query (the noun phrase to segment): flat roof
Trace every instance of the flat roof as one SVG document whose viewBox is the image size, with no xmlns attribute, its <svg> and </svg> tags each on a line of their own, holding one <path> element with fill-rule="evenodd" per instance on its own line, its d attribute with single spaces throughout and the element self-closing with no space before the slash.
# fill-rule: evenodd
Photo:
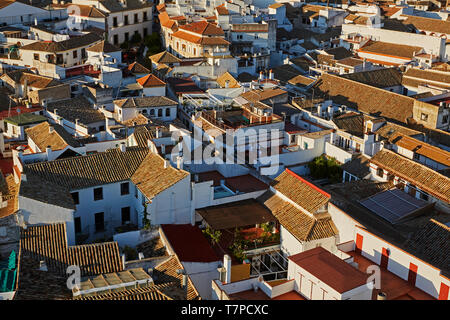
<svg viewBox="0 0 450 320">
<path fill-rule="evenodd" d="M 250 199 L 248 200 L 238 201 L 226 204 L 199 209 L 196 210 L 203 218 L 210 227 L 215 230 L 219 230 L 228 229 L 253 225 L 274 221 L 276 221 L 276 219 L 268 209 L 254 199 Z"/>
<path fill-rule="evenodd" d="M 205 237 L 202 232 L 197 226 L 193 226 L 189 224 L 176 225 L 172 224 L 161 225 L 162 231 L 181 262 L 212 262 L 221 260 L 216 254 Z"/>
<path fill-rule="evenodd" d="M 365 274 L 320 246 L 289 257 L 287 258 L 341 294 L 366 284 L 369 274 Z"/>
</svg>

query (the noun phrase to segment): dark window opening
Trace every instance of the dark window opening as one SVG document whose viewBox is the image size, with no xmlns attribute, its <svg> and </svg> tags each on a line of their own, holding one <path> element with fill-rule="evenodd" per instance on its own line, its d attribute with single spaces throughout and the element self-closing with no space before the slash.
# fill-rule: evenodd
<svg viewBox="0 0 450 320">
<path fill-rule="evenodd" d="M 81 219 L 80 217 L 76 217 L 74 218 L 74 222 L 75 232 L 76 234 L 81 233 Z"/>
<path fill-rule="evenodd" d="M 125 207 L 121 209 L 122 224 L 125 224 L 130 222 L 131 221 L 130 214 L 130 207 Z"/>
<path fill-rule="evenodd" d="M 121 195 L 125 195 L 129 194 L 129 183 L 127 182 L 125 183 L 123 183 L 120 185 L 121 189 Z"/>
<path fill-rule="evenodd" d="M 94 201 L 102 200 L 103 199 L 103 195 L 102 188 L 95 188 L 94 191 Z"/>
<path fill-rule="evenodd" d="M 100 213 L 95 213 L 95 231 L 97 232 L 104 231 L 104 212 L 98 212 Z"/>
<path fill-rule="evenodd" d="M 71 193 L 71 195 L 75 204 L 75 205 L 79 204 L 79 194 L 78 192 L 75 192 Z"/>
</svg>

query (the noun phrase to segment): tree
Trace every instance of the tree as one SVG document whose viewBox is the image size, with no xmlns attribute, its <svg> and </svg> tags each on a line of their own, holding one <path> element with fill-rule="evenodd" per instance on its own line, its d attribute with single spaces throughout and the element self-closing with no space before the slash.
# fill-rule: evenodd
<svg viewBox="0 0 450 320">
<path fill-rule="evenodd" d="M 310 172 L 311 176 L 315 179 L 321 179 L 328 178 L 332 183 L 336 183 L 342 181 L 342 170 L 340 164 L 333 158 L 328 158 L 321 156 L 314 158 L 308 165 Z"/>
<path fill-rule="evenodd" d="M 144 42 L 145 45 L 148 49 L 148 53 L 151 55 L 158 53 L 162 51 L 162 46 L 160 37 L 158 33 L 157 32 L 153 32 L 152 34 L 145 37 Z"/>
</svg>

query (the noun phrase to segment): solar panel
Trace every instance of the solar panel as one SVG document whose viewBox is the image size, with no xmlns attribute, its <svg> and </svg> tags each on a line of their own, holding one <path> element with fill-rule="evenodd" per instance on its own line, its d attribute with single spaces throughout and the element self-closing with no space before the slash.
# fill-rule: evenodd
<svg viewBox="0 0 450 320">
<path fill-rule="evenodd" d="M 415 198 L 399 189 L 391 189 L 376 194 L 368 198 L 361 200 L 360 204 L 384 219 L 393 224 L 401 220 L 415 211 L 428 205 L 428 202 Z"/>
</svg>

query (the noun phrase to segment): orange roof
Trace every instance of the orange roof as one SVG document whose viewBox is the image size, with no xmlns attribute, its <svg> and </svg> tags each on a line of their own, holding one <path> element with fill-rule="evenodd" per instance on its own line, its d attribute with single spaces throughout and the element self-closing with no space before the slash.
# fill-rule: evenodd
<svg viewBox="0 0 450 320">
<path fill-rule="evenodd" d="M 181 39 L 197 44 L 210 45 L 229 45 L 230 43 L 224 39 L 219 37 L 204 38 L 202 37 L 193 35 L 183 31 L 180 30 L 173 33 L 172 36 Z"/>
<path fill-rule="evenodd" d="M 180 26 L 180 30 L 181 29 L 191 32 L 203 35 L 214 36 L 219 36 L 224 35 L 224 31 L 219 27 L 213 24 L 206 21 L 197 21 L 199 22 L 195 22 L 182 26 Z"/>
<path fill-rule="evenodd" d="M 395 138 L 392 141 L 398 146 L 414 152 L 437 162 L 445 165 L 450 167 L 450 152 L 444 150 L 408 136 L 397 134 Z"/>
<path fill-rule="evenodd" d="M 217 11 L 218 15 L 228 15 L 229 13 L 228 9 L 225 6 L 225 4 L 221 4 L 223 5 L 220 5 L 215 8 Z"/>
<path fill-rule="evenodd" d="M 152 74 L 150 74 L 148 75 L 138 79 L 137 82 L 145 88 L 154 87 L 158 87 L 165 86 L 165 82 L 164 82 L 154 75 Z"/>
<path fill-rule="evenodd" d="M 163 3 L 156 6 L 157 11 L 161 13 L 166 11 L 166 7 L 165 3 Z"/>
<path fill-rule="evenodd" d="M 167 13 L 167 12 L 164 11 L 158 15 L 158 17 L 160 21 L 161 26 L 168 28 L 172 28 L 176 23 L 174 20 L 170 19 L 170 18 Z"/>
</svg>

